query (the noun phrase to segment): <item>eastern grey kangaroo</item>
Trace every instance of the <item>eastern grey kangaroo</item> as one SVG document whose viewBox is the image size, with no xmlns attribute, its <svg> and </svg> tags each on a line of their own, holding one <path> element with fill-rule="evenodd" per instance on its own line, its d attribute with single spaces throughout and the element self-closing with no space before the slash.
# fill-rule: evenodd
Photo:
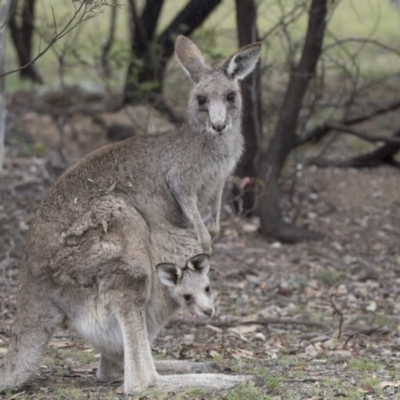
<svg viewBox="0 0 400 400">
<path fill-rule="evenodd" d="M 7 356 L 0 363 L 0 391 L 21 385 L 33 372 L 55 328 L 62 323 L 70 325 L 102 354 L 97 376 L 101 380 L 107 380 L 124 373 L 124 390 L 126 394 L 136 393 L 149 387 L 175 391 L 187 388 L 219 388 L 233 386 L 247 377 L 215 374 L 171 376 L 165 377 L 158 375 L 151 356 L 150 343 L 176 308 L 186 302 L 198 312 L 208 315 L 212 312 L 206 275 L 208 259 L 204 255 L 193 259 L 194 254 L 211 253 L 211 236 L 217 233 L 222 189 L 226 178 L 232 171 L 242 152 L 243 140 L 240 132 L 241 102 L 238 81 L 252 71 L 259 57 L 260 44 L 245 46 L 214 69 L 205 64 L 197 47 L 187 38 L 179 36 L 176 42 L 176 55 L 195 84 L 190 97 L 187 123 L 179 129 L 152 136 L 132 138 L 120 143 L 102 148 L 85 157 L 62 176 L 43 201 L 32 222 L 25 253 L 21 261 L 15 330 Z M 207 231 L 201 215 L 211 205 L 213 219 Z M 172 266 L 155 266 L 166 262 L 187 267 L 182 270 Z"/>
</svg>

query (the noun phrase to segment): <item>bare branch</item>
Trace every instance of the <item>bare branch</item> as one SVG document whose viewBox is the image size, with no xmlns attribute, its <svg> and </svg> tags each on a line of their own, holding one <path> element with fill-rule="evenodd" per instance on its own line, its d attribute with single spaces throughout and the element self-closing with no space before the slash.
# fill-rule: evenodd
<svg viewBox="0 0 400 400">
<path fill-rule="evenodd" d="M 54 11 L 54 9 L 55 8 L 51 7 L 52 16 L 53 20 L 54 29 L 54 33 L 57 37 L 57 23 Z"/>
<path fill-rule="evenodd" d="M 11 18 L 11 14 L 12 15 L 15 8 L 15 2 L 13 1 L 11 1 L 11 4 L 9 10 L 7 11 L 8 15 L 8 17 L 3 21 L 2 22 L 0 26 L 0 30 L 2 30 L 9 22 Z"/>
<path fill-rule="evenodd" d="M 355 117 L 351 118 L 347 118 L 341 121 L 331 123 L 348 126 L 356 125 L 357 124 L 368 121 L 374 118 L 396 110 L 400 109 L 400 100 L 397 99 L 391 103 L 385 106 L 375 109 L 368 113 Z M 298 141 L 294 143 L 294 147 L 296 147 L 311 141 L 316 142 L 320 140 L 324 137 L 331 132 L 332 128 L 326 123 L 317 126 L 311 130 L 301 137 L 300 137 Z"/>
<path fill-rule="evenodd" d="M 293 23 L 301 17 L 306 11 L 307 7 L 305 2 L 296 2 L 292 9 L 288 12 L 282 15 L 278 22 L 273 25 L 259 40 L 264 41 L 267 39 L 284 25 L 288 26 Z"/>
<path fill-rule="evenodd" d="M 327 167 L 331 166 L 348 168 L 346 167 L 359 168 L 370 168 L 382 165 L 387 165 L 400 168 L 399 162 L 394 159 L 395 155 L 400 151 L 400 144 L 394 143 L 386 143 L 371 152 L 357 156 L 353 158 L 345 160 L 320 160 L 318 157 L 307 164 L 322 167 Z M 392 137 L 400 137 L 400 129 L 395 131 Z"/>
<path fill-rule="evenodd" d="M 400 50 L 397 49 L 387 45 L 377 40 L 368 38 L 345 38 L 334 43 L 327 45 L 323 50 L 324 52 L 338 46 L 342 46 L 349 43 L 361 43 L 365 45 L 369 45 L 367 44 L 373 45 L 392 53 L 395 54 L 400 57 Z"/>
<path fill-rule="evenodd" d="M 57 42 L 78 26 L 80 24 L 92 18 L 91 12 L 92 12 L 100 6 L 94 5 L 91 7 L 89 7 L 87 2 L 83 1 L 79 5 L 75 10 L 74 14 L 66 24 L 61 30 L 62 31 L 57 32 L 57 25 L 54 14 L 54 10 L 52 9 L 54 32 L 46 47 L 41 51 L 29 62 L 24 65 L 4 73 L 0 74 L 0 79 L 6 76 L 20 71 L 32 65 L 39 59 Z M 108 5 L 108 3 L 103 3 L 103 5 Z"/>
<path fill-rule="evenodd" d="M 377 135 L 371 136 L 360 131 L 345 125 L 339 123 L 331 122 L 327 122 L 326 125 L 328 127 L 332 130 L 338 131 L 343 133 L 347 133 L 369 142 L 373 143 L 380 142 L 395 144 L 400 144 L 400 138 L 387 136 Z"/>
</svg>

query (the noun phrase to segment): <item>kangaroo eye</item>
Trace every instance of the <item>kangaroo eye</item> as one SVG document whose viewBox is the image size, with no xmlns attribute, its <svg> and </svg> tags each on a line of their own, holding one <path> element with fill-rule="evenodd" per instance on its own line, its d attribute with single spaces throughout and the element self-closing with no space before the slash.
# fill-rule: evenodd
<svg viewBox="0 0 400 400">
<path fill-rule="evenodd" d="M 233 93 L 229 93 L 226 98 L 227 100 L 228 101 L 233 103 L 235 100 L 235 93 L 231 92 Z"/>
<path fill-rule="evenodd" d="M 211 287 L 208 285 L 207 287 L 206 285 L 205 292 L 208 293 L 211 291 Z"/>
<path fill-rule="evenodd" d="M 189 294 L 186 294 L 183 296 L 185 301 L 188 302 L 192 300 L 193 296 Z"/>
<path fill-rule="evenodd" d="M 197 96 L 197 100 L 198 104 L 199 105 L 201 106 L 205 104 L 207 100 L 206 97 L 202 96 Z"/>
</svg>

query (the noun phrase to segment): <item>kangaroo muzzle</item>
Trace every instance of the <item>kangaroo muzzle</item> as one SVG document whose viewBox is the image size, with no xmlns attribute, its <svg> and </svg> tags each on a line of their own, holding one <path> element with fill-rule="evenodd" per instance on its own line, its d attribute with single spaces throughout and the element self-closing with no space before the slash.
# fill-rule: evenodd
<svg viewBox="0 0 400 400">
<path fill-rule="evenodd" d="M 221 102 L 216 102 L 212 104 L 211 105 L 209 111 L 209 116 L 211 125 L 210 129 L 212 133 L 217 134 L 223 134 L 227 127 L 227 120 L 226 122 L 227 116 L 226 109 L 225 105 Z"/>
</svg>

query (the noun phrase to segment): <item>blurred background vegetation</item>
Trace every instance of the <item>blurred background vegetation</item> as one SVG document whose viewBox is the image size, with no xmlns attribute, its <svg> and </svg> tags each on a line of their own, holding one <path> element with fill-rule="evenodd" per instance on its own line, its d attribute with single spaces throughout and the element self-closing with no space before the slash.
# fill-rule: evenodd
<svg viewBox="0 0 400 400">
<path fill-rule="evenodd" d="M 73 84 L 85 82 L 100 85 L 109 85 L 117 89 L 123 85 L 127 60 L 130 56 L 129 33 L 129 15 L 127 1 L 118 1 L 117 19 L 114 47 L 110 57 L 113 64 L 112 79 L 105 82 L 100 76 L 96 65 L 109 30 L 112 6 L 105 6 L 99 10 L 97 16 L 83 24 L 69 37 L 65 37 L 37 61 L 37 68 L 46 79 L 46 84 L 53 85 L 58 83 L 56 50 L 72 42 L 73 50 L 69 56 L 69 65 L 65 72 L 65 79 L 68 84 Z M 343 0 L 338 3 L 328 23 L 328 33 L 324 44 L 331 43 L 338 39 L 353 38 L 365 38 L 377 40 L 399 49 L 400 37 L 399 33 L 400 7 L 396 7 L 396 1 L 384 0 Z M 205 22 L 192 36 L 201 50 L 207 55 L 218 60 L 237 49 L 237 39 L 234 0 L 224 0 L 215 10 Z M 36 24 L 41 33 L 51 35 L 53 31 L 53 9 L 59 26 L 68 20 L 74 12 L 77 3 L 70 0 L 38 0 L 36 6 Z M 398 71 L 399 63 L 398 56 L 384 52 L 377 45 L 363 49 L 361 65 L 365 73 L 372 77 L 385 73 Z M 286 14 L 288 14 L 298 0 L 290 0 L 279 2 L 275 0 L 258 0 L 258 26 L 261 39 Z M 287 49 L 279 34 L 269 38 L 268 46 L 263 48 L 263 61 L 269 65 L 270 73 L 282 73 L 281 66 L 287 56 Z M 187 0 L 165 1 L 157 29 L 160 33 L 185 4 Z M 290 24 L 288 31 L 294 42 L 300 44 L 304 38 L 308 14 L 303 12 L 301 16 Z M 27 80 L 21 80 L 16 73 L 7 79 L 7 86 L 9 91 L 32 88 L 32 83 Z M 7 45 L 6 70 L 12 69 L 18 65 L 15 47 Z M 44 44 L 39 35 L 34 35 L 33 50 L 39 50 Z M 362 46 L 348 44 L 343 51 Z M 174 87 L 173 83 L 166 82 L 166 88 Z M 171 68 L 178 66 L 173 59 Z M 137 1 L 141 7 L 145 1 Z M 83 60 L 88 65 L 82 65 Z"/>
</svg>

